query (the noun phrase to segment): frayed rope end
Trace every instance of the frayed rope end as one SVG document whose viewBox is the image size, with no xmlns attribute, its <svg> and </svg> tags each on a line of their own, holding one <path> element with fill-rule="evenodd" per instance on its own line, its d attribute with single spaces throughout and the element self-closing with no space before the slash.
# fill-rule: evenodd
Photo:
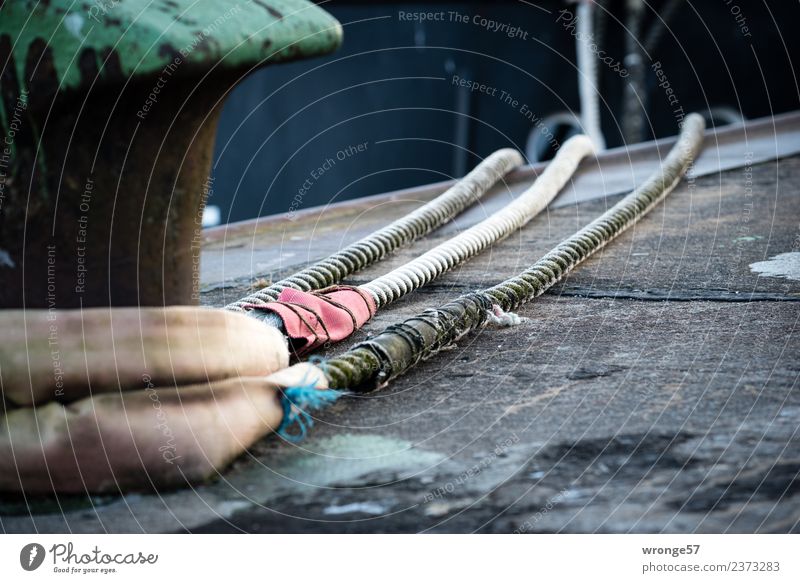
<svg viewBox="0 0 800 583">
<path fill-rule="evenodd" d="M 329 389 L 317 389 L 314 382 L 306 385 L 282 389 L 281 400 L 284 415 L 282 422 L 276 432 L 283 438 L 294 443 L 302 441 L 305 437 L 309 428 L 313 427 L 313 418 L 309 412 L 320 410 L 335 403 L 346 392 Z M 299 429 L 296 433 L 288 431 L 295 426 Z"/>
<path fill-rule="evenodd" d="M 517 313 L 503 311 L 499 305 L 494 304 L 491 311 L 488 312 L 488 317 L 489 321 L 498 326 L 503 327 L 511 327 L 519 325 L 528 320 L 527 319 L 516 314 Z"/>
</svg>

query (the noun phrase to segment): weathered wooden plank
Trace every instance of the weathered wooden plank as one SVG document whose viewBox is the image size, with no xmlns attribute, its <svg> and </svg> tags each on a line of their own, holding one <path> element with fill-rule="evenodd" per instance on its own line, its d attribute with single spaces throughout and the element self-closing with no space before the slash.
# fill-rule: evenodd
<svg viewBox="0 0 800 583">
<path fill-rule="evenodd" d="M 209 230 L 205 234 L 202 280 L 206 285 L 215 286 L 225 281 L 243 281 L 273 274 L 297 271 L 303 264 L 326 256 L 417 207 L 445 190 L 453 182 L 445 182 L 308 210 L 266 217 Z M 800 114 L 795 112 L 768 119 L 751 122 L 742 127 L 724 127 L 710 134 L 695 167 L 699 175 L 719 174 L 716 170 L 750 165 L 800 150 Z M 627 192 L 657 168 L 674 139 L 669 139 L 603 152 L 597 160 L 584 163 L 568 186 L 551 205 L 552 209 L 580 202 Z M 455 222 L 440 229 L 438 234 L 445 235 L 470 227 L 501 207 L 527 187 L 545 165 L 539 164 L 519 169 L 508 176 L 505 182 L 490 191 L 479 204 L 463 213 Z"/>
<path fill-rule="evenodd" d="M 760 277 L 748 266 L 794 249 L 800 229 L 800 198 L 795 195 L 800 186 L 800 157 L 792 157 L 697 179 L 692 183 L 682 183 L 663 204 L 652 211 L 646 218 L 570 276 L 565 284 L 549 292 L 595 296 L 619 295 L 644 299 L 715 299 L 739 301 L 743 298 L 793 300 L 800 299 L 798 281 Z M 440 299 L 468 290 L 486 287 L 522 270 L 563 239 L 590 221 L 615 202 L 616 198 L 596 200 L 553 210 L 535 219 L 523 230 L 419 292 Z M 443 229 L 410 247 L 400 250 L 386 260 L 350 278 L 351 283 L 365 282 L 400 265 L 451 236 L 451 232 Z M 291 248 L 293 264 L 300 257 L 310 260 L 317 241 L 324 247 L 338 248 L 343 221 L 352 222 L 351 211 L 344 211 L 345 220 L 335 215 L 322 234 L 302 242 L 283 242 L 283 249 Z M 247 278 L 237 285 L 205 294 L 204 303 L 220 305 L 239 298 L 246 290 Z M 295 265 L 289 269 L 275 270 L 275 277 L 294 271 Z M 282 251 L 263 251 L 273 259 Z"/>
<path fill-rule="evenodd" d="M 324 415 L 301 453 L 309 464 L 342 464 L 348 461 L 322 459 L 328 439 L 334 436 L 383 436 L 438 455 L 442 461 L 419 468 L 417 475 L 401 480 L 389 470 L 340 482 L 334 490 L 320 488 L 279 497 L 235 515 L 233 525 L 244 530 L 299 531 L 511 531 L 530 523 L 531 531 L 672 531 L 786 531 L 800 515 L 798 436 L 799 413 L 797 316 L 776 303 L 735 304 L 724 302 L 665 303 L 545 297 L 537 318 L 516 329 L 486 330 L 439 359 L 427 363 L 382 393 L 346 401 Z M 295 446 L 266 440 L 257 451 L 259 462 L 269 465 L 285 456 L 300 455 Z M 354 511 L 333 517 L 330 509 L 350 504 Z M 554 498 L 554 507 L 537 520 L 535 515 Z M 371 503 L 384 512 L 358 511 Z M 209 529 L 231 529 L 218 521 Z"/>
<path fill-rule="evenodd" d="M 798 281 L 755 276 L 748 265 L 797 248 L 800 156 L 753 166 L 750 177 L 741 168 L 681 185 L 663 205 L 555 289 L 521 311 L 529 320 L 517 328 L 483 330 L 374 395 L 346 398 L 318 419 L 312 435 L 299 446 L 268 437 L 216 481 L 189 491 L 94 500 L 95 510 L 83 506 L 49 514 L 3 516 L 2 527 L 8 531 L 122 531 L 219 530 L 327 532 L 432 531 L 701 532 L 797 532 L 800 513 L 800 390 Z M 522 268 L 613 202 L 596 200 L 554 210 L 492 251 L 378 314 L 358 338 L 464 291 L 493 283 Z M 441 233 L 353 279 L 361 282 L 439 242 Z M 220 305 L 244 292 L 244 288 L 214 288 L 203 295 L 207 304 Z M 333 216 L 349 225 L 357 214 L 354 206 Z M 744 222 L 747 201 L 754 203 Z"/>
<path fill-rule="evenodd" d="M 383 393 L 345 401 L 319 419 L 313 436 L 299 447 L 269 438 L 253 450 L 254 458 L 239 461 L 221 481 L 186 492 L 95 501 L 97 510 L 65 512 L 74 531 L 90 531 L 102 526 L 111 530 L 230 530 L 298 532 L 445 531 L 572 531 L 767 532 L 791 530 L 798 515 L 798 423 L 800 396 L 797 390 L 797 322 L 777 303 L 738 304 L 714 302 L 666 303 L 543 297 L 540 308 L 545 315 L 517 329 L 483 331 L 437 362 L 427 363 Z M 4 518 L 4 527 L 12 532 L 34 524 L 43 531 L 64 529 L 64 519 L 58 515 Z M 378 440 L 384 449 L 364 447 Z"/>
<path fill-rule="evenodd" d="M 389 470 L 297 496 L 287 494 L 235 515 L 231 527 L 216 521 L 207 529 L 326 531 L 511 530 L 554 531 L 786 531 L 795 529 L 800 510 L 797 449 L 800 418 L 798 317 L 798 281 L 756 276 L 748 265 L 797 248 L 800 158 L 790 158 L 707 177 L 680 186 L 660 208 L 571 276 L 565 284 L 520 312 L 532 319 L 515 329 L 484 331 L 395 382 L 387 391 L 338 405 L 317 423 L 314 440 L 304 444 L 302 456 L 310 463 L 323 465 L 326 440 L 340 435 L 381 436 L 444 458 L 402 481 Z M 592 201 L 550 212 L 509 241 L 378 315 L 359 338 L 463 291 L 488 285 L 523 267 L 604 209 L 606 201 Z M 257 451 L 262 463 L 299 453 L 291 446 L 267 440 Z M 353 279 L 361 282 L 414 256 L 417 250 L 402 250 L 385 265 L 372 267 Z M 422 244 L 424 250 L 444 238 L 441 233 Z M 342 515 L 329 514 L 342 506 L 353 510 Z M 370 502 L 386 514 L 370 515 Z"/>
</svg>

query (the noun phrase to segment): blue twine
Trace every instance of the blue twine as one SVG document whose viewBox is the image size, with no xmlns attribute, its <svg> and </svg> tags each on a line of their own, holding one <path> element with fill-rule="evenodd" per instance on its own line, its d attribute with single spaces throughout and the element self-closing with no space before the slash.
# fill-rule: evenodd
<svg viewBox="0 0 800 583">
<path fill-rule="evenodd" d="M 304 385 L 282 389 L 281 402 L 284 414 L 282 422 L 277 431 L 282 438 L 294 443 L 302 441 L 305 437 L 309 428 L 313 426 L 313 419 L 309 412 L 322 409 L 336 402 L 346 392 L 329 389 L 317 389 L 314 382 Z M 288 432 L 294 425 L 300 429 L 296 434 Z"/>
</svg>

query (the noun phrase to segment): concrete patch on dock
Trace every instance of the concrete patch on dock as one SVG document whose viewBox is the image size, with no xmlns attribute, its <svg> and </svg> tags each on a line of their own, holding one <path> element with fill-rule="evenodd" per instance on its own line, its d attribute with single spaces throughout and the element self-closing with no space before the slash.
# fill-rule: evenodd
<svg viewBox="0 0 800 583">
<path fill-rule="evenodd" d="M 248 481 L 255 479 L 260 485 L 266 480 L 273 481 L 277 475 L 282 483 L 275 483 L 276 488 L 288 483 L 295 494 L 300 489 L 327 487 L 348 487 L 369 485 L 378 482 L 402 479 L 438 463 L 444 458 L 441 454 L 416 448 L 411 442 L 379 435 L 368 435 L 343 434 L 325 438 L 307 440 L 289 451 L 284 447 L 279 448 L 283 455 L 274 458 L 275 464 L 265 468 L 263 462 L 250 468 L 238 478 Z"/>
<path fill-rule="evenodd" d="M 165 493 L 138 493 L 106 500 L 102 506 L 89 500 L 72 510 L 48 510 L 39 515 L 33 503 L 31 511 L 1 518 L 5 532 L 61 532 L 86 533 L 102 531 L 115 532 L 167 532 L 193 530 L 211 522 L 225 524 L 241 513 L 279 514 L 286 500 L 309 501 L 333 490 L 355 488 L 368 493 L 370 488 L 383 486 L 424 472 L 444 459 L 442 454 L 418 448 L 408 441 L 374 434 L 343 434 L 325 438 L 308 440 L 296 445 L 288 445 L 271 439 L 259 453 L 239 460 L 222 475 L 207 484 Z M 360 513 L 372 515 L 388 512 L 392 504 L 377 494 L 366 501 L 337 498 L 328 503 L 328 515 Z"/>
</svg>

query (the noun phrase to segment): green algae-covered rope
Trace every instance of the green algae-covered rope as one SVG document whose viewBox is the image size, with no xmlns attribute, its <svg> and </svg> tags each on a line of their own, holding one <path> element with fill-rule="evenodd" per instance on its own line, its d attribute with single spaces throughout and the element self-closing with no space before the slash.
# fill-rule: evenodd
<svg viewBox="0 0 800 583">
<path fill-rule="evenodd" d="M 516 150 L 506 148 L 494 152 L 463 178 L 438 197 L 400 219 L 293 275 L 226 306 L 225 309 L 236 311 L 248 311 L 247 305 L 262 305 L 276 300 L 283 288 L 292 288 L 304 291 L 318 290 L 338 283 L 348 276 L 380 260 L 398 248 L 427 234 L 446 223 L 483 196 L 495 183 L 509 172 L 522 164 L 524 160 Z"/>
<path fill-rule="evenodd" d="M 671 192 L 692 163 L 702 144 L 704 125 L 703 118 L 695 113 L 686 117 L 678 140 L 657 172 L 597 219 L 558 245 L 525 271 L 491 288 L 466 294 L 436 309 L 431 309 L 390 327 L 370 340 L 357 344 L 341 356 L 324 361 L 320 365 L 332 389 L 371 390 L 402 374 L 416 364 L 452 344 L 465 334 L 484 325 L 493 309 L 512 310 L 540 295 L 564 277 L 576 266 L 603 247 L 636 222 Z"/>
</svg>

